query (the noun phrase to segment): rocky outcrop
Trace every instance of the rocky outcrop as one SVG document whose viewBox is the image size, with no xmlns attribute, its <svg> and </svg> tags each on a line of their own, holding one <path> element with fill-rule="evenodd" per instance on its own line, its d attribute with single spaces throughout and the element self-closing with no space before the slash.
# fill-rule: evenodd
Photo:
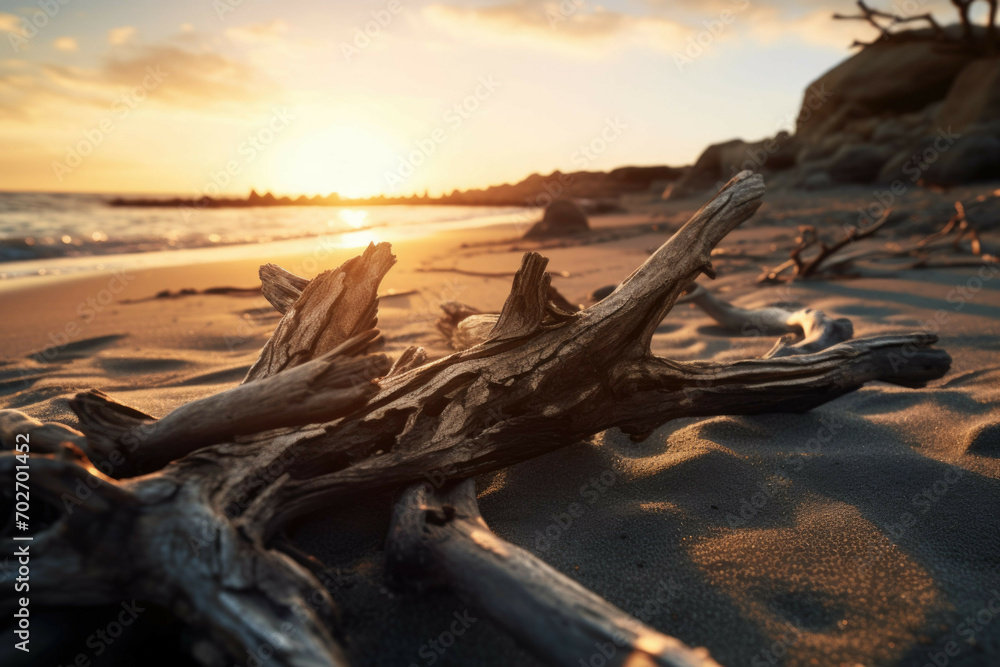
<svg viewBox="0 0 1000 667">
<path fill-rule="evenodd" d="M 923 179 L 927 182 L 944 186 L 951 186 L 974 182 L 1000 179 L 1000 138 L 989 134 L 978 134 L 960 137 L 950 149 L 942 153 L 939 159 L 929 166 Z"/>
<path fill-rule="evenodd" d="M 819 187 L 841 183 L 929 183 L 948 186 L 1000 177 L 1000 57 L 984 57 L 964 44 L 937 40 L 929 30 L 902 32 L 866 48 L 813 82 L 801 108 L 796 135 L 802 147 L 795 166 L 799 176 L 790 180 L 802 187 Z M 820 105 L 815 103 L 816 90 L 822 91 L 826 98 Z M 947 30 L 955 34 L 959 29 L 954 25 Z"/>
<path fill-rule="evenodd" d="M 879 145 L 859 144 L 850 144 L 842 147 L 831 157 L 826 171 L 833 183 L 868 183 L 874 181 L 879 174 L 884 164 L 892 155 L 891 149 Z"/>
<path fill-rule="evenodd" d="M 892 117 L 921 111 L 931 104 L 943 100 L 960 72 L 975 59 L 975 55 L 959 46 L 934 39 L 930 29 L 899 33 L 865 48 L 814 81 L 807 89 L 797 124 L 796 134 L 801 140 L 812 143 L 845 131 L 853 124 L 857 127 L 869 119 Z"/>
<path fill-rule="evenodd" d="M 962 132 L 974 126 L 994 123 L 1000 120 L 1000 57 L 978 59 L 972 61 L 960 72 L 951 86 L 936 117 L 937 123 L 944 127 L 951 127 L 953 131 Z"/>
<path fill-rule="evenodd" d="M 795 135 L 782 134 L 753 144 L 737 139 L 708 147 L 685 176 L 669 187 L 663 196 L 673 198 L 693 196 L 720 185 L 742 168 L 768 173 L 773 185 L 817 190 L 842 184 L 890 184 L 899 179 L 903 185 L 925 183 L 947 186 L 1000 178 L 1000 56 L 986 56 L 960 40 L 938 39 L 931 30 L 913 30 L 894 34 L 865 48 L 815 80 L 807 89 L 797 119 Z M 945 32 L 956 38 L 961 29 L 951 25 Z"/>
<path fill-rule="evenodd" d="M 570 172 L 555 171 L 548 175 L 532 174 L 520 182 L 464 191 L 456 191 L 441 198 L 437 203 L 456 204 L 485 204 L 503 206 L 543 206 L 557 198 L 612 200 L 628 194 L 660 191 L 666 183 L 675 181 L 685 173 L 686 169 L 667 166 L 626 166 L 607 172 L 588 171 Z"/>
<path fill-rule="evenodd" d="M 798 144 L 788 133 L 781 132 L 776 137 L 755 142 L 746 142 L 740 139 L 735 139 L 711 146 L 703 152 L 695 164 L 676 182 L 667 187 L 663 194 L 665 199 L 679 199 L 699 195 L 707 190 L 719 188 L 737 173 L 748 169 L 754 171 L 787 169 L 795 164 Z"/>
</svg>

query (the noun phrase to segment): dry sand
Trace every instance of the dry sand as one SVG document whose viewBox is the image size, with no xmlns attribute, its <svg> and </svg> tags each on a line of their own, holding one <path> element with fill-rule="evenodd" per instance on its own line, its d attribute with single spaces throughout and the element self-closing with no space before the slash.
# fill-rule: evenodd
<svg viewBox="0 0 1000 667">
<path fill-rule="evenodd" d="M 745 307 L 794 301 L 853 319 L 857 335 L 935 329 L 955 363 L 946 377 L 919 391 L 875 383 L 808 413 L 674 421 L 636 445 L 616 431 L 479 479 L 481 511 L 494 530 L 663 632 L 705 647 L 724 665 L 1000 665 L 1000 272 L 977 282 L 977 269 L 901 271 L 842 281 L 759 289 L 752 284 L 761 261 L 718 262 L 720 278 L 711 289 Z M 256 284 L 256 264 L 272 260 L 305 276 L 316 253 L 276 256 L 264 245 L 259 259 L 131 271 L 124 287 L 89 321 L 87 300 L 115 288 L 108 275 L 11 281 L 0 288 L 3 333 L 0 342 L 0 405 L 72 424 L 65 400 L 93 386 L 154 415 L 237 384 L 278 320 L 261 297 L 204 295 L 146 301 L 159 290 Z M 389 591 L 383 581 L 383 542 L 392 498 L 384 495 L 312 517 L 295 528 L 294 541 L 329 565 L 327 584 L 341 605 L 348 650 L 357 665 L 535 665 L 504 633 L 481 617 L 441 655 L 432 646 L 467 607 L 447 593 L 418 599 Z M 420 267 L 456 267 L 475 272 L 511 272 L 519 265 L 519 244 L 466 245 L 511 236 L 515 229 L 495 228 L 393 244 L 399 262 L 383 283 L 383 292 L 416 290 L 416 294 L 383 298 L 379 316 L 390 356 L 416 343 L 438 356 L 449 352 L 433 325 L 442 301 L 457 300 L 488 310 L 500 309 L 511 279 L 418 271 Z M 641 207 L 642 214 L 596 219 L 597 226 L 624 229 L 658 220 L 664 229 L 597 244 L 547 248 L 555 285 L 572 301 L 582 303 L 592 289 L 620 281 L 691 211 L 681 205 Z M 81 616 L 51 614 L 46 631 L 62 640 L 63 652 L 33 655 L 36 664 L 65 664 L 82 653 L 95 665 L 140 664 L 128 651 L 155 649 L 153 659 L 173 659 L 167 619 L 153 610 L 98 657 L 88 638 L 118 613 L 104 607 Z M 763 354 L 774 340 L 731 336 L 698 310 L 677 306 L 654 338 L 654 352 L 676 359 L 736 358 Z M 724 241 L 724 247 L 773 254 L 794 236 L 796 222 L 852 216 L 855 205 L 834 214 L 826 203 L 798 196 L 769 202 L 756 221 Z M 345 248 L 323 256 L 322 267 L 333 267 L 359 251 Z M 56 354 L 27 356 L 62 340 L 72 322 L 74 332 Z M 943 199 L 933 207 L 914 198 L 911 208 L 939 216 Z M 582 502 L 585 514 L 568 522 L 567 507 Z M 578 664 L 602 665 L 598 649 Z M 5 641 L 0 664 L 15 664 Z"/>
</svg>

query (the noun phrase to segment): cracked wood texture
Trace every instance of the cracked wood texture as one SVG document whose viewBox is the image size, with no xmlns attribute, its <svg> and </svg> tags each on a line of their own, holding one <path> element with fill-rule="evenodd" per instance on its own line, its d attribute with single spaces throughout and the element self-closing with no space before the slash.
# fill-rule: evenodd
<svg viewBox="0 0 1000 667">
<path fill-rule="evenodd" d="M 951 361 L 928 334 L 913 334 L 846 340 L 820 351 L 729 363 L 679 363 L 651 355 L 648 344 L 657 325 L 698 274 L 712 275 L 711 248 L 759 207 L 764 190 L 762 177 L 744 171 L 730 182 L 606 299 L 584 310 L 570 313 L 551 297 L 543 256 L 526 253 L 501 315 L 477 333 L 481 342 L 432 362 L 415 348 L 394 364 L 376 353 L 377 288 L 395 260 L 387 244 L 372 245 L 360 256 L 307 282 L 275 267 L 262 269 L 265 295 L 284 315 L 241 386 L 181 407 L 159 420 L 96 393 L 82 393 L 71 403 L 79 418 L 78 430 L 41 423 L 15 411 L 0 411 L 0 478 L 13 485 L 15 435 L 32 432 L 32 481 L 40 499 L 60 511 L 57 519 L 39 529 L 33 544 L 33 602 L 42 605 L 81 605 L 117 601 L 124 595 L 168 607 L 187 624 L 194 660 L 211 667 L 237 663 L 269 646 L 262 664 L 293 666 L 346 665 L 334 621 L 333 601 L 293 549 L 284 550 L 276 534 L 292 519 L 363 494 L 410 487 L 431 472 L 456 481 L 532 458 L 616 426 L 640 440 L 661 424 L 676 417 L 809 409 L 876 379 L 914 387 L 945 374 Z M 556 573 L 535 563 L 551 591 L 528 590 L 512 577 L 512 593 L 540 615 L 559 614 L 585 598 L 595 616 L 587 633 L 621 622 L 621 612 L 560 581 Z M 567 660 L 518 624 L 506 625 L 515 636 L 557 665 Z M 482 576 L 510 577 L 503 564 L 481 569 Z M 473 597 L 477 587 L 453 573 L 453 584 Z M 14 594 L 7 574 L 2 595 Z"/>
</svg>

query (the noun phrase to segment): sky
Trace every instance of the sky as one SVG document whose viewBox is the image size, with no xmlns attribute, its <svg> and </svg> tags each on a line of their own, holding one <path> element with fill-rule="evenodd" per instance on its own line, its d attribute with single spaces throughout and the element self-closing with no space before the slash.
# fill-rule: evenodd
<svg viewBox="0 0 1000 667">
<path fill-rule="evenodd" d="M 170 2 L 89 0 L 0 0 L 0 190 L 246 195 L 250 188 L 282 194 L 433 194 L 520 180 L 532 172 L 604 170 L 624 165 L 691 164 L 707 145 L 736 137 L 754 141 L 792 127 L 806 85 L 850 54 L 849 43 L 873 36 L 866 24 L 830 20 L 833 11 L 852 12 L 851 1 L 729 0 L 561 0 L 353 0 L 174 0 Z M 919 5 L 920 12 L 936 7 L 930 0 L 894 0 Z"/>
</svg>

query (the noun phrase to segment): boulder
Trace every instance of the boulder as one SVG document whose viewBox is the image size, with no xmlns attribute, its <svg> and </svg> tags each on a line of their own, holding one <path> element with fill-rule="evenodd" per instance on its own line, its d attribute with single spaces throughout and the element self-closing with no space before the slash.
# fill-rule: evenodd
<svg viewBox="0 0 1000 667">
<path fill-rule="evenodd" d="M 978 59 L 968 64 L 960 73 L 952 85 L 937 114 L 935 120 L 938 125 L 960 132 L 972 125 L 989 123 L 1000 120 L 1000 57 Z"/>
<path fill-rule="evenodd" d="M 769 170 L 778 171 L 794 168 L 801 147 L 796 137 L 785 131 L 781 131 L 772 139 L 759 142 L 767 155 L 762 165 Z"/>
<path fill-rule="evenodd" d="M 919 157 L 920 153 L 925 149 L 923 144 L 931 142 L 921 142 L 907 147 L 894 153 L 883 165 L 875 181 L 881 183 L 890 184 L 898 180 L 902 181 L 904 185 L 915 183 L 921 178 L 923 171 Z"/>
<path fill-rule="evenodd" d="M 905 184 L 914 184 L 927 178 L 928 173 L 933 165 L 937 164 L 944 154 L 952 150 L 953 146 L 956 142 L 956 136 L 940 132 L 932 136 L 922 136 L 915 140 L 911 140 L 896 150 L 883 165 L 877 178 L 879 183 L 891 183 L 899 179 Z"/>
<path fill-rule="evenodd" d="M 729 141 L 709 146 L 701 155 L 689 171 L 664 193 L 665 198 L 672 199 L 678 199 L 700 194 L 706 190 L 716 188 L 720 181 L 726 181 L 735 165 L 745 163 L 748 144 L 741 139 L 734 139 Z"/>
<path fill-rule="evenodd" d="M 807 190 L 817 190 L 831 187 L 835 184 L 827 171 L 820 169 L 815 169 L 805 173 L 795 187 Z"/>
<path fill-rule="evenodd" d="M 818 141 L 804 146 L 799 152 L 798 160 L 799 165 L 828 159 L 844 146 L 863 143 L 865 140 L 862 135 L 845 132 L 834 134 L 824 137 Z"/>
<path fill-rule="evenodd" d="M 868 117 L 851 121 L 846 124 L 844 128 L 845 133 L 853 134 L 858 136 L 865 141 L 871 139 L 877 128 L 884 120 L 878 117 Z"/>
<path fill-rule="evenodd" d="M 542 220 L 534 224 L 523 237 L 527 239 L 549 238 L 575 234 L 588 231 L 589 227 L 588 220 L 582 209 L 573 200 L 557 199 L 547 206 Z"/>
<path fill-rule="evenodd" d="M 876 179 L 885 163 L 892 155 L 892 151 L 884 147 L 873 145 L 856 144 L 844 146 L 834 154 L 830 161 L 828 172 L 832 180 L 837 183 L 871 183 Z"/>
<path fill-rule="evenodd" d="M 755 142 L 748 142 L 737 139 L 709 146 L 702 154 L 694 165 L 680 179 L 665 190 L 662 196 L 666 199 L 679 199 L 701 194 L 708 190 L 714 190 L 719 188 L 740 171 L 747 170 L 755 171 L 768 170 L 776 171 L 788 169 L 794 166 L 800 147 L 797 138 L 786 132 L 780 132 L 774 137 Z"/>
<path fill-rule="evenodd" d="M 895 117 L 890 117 L 880 122 L 877 126 L 872 135 L 871 140 L 875 143 L 889 143 L 906 138 L 911 134 L 912 130 L 903 120 Z"/>
<path fill-rule="evenodd" d="M 931 103 L 944 99 L 959 74 L 976 57 L 964 50 L 952 48 L 932 38 L 929 30 L 901 32 L 867 47 L 823 75 L 807 88 L 797 123 L 797 134 L 802 139 L 810 142 L 839 131 L 854 120 L 880 115 L 893 115 L 921 111 Z"/>
<path fill-rule="evenodd" d="M 1000 138 L 987 135 L 968 135 L 960 138 L 948 149 L 940 153 L 940 157 L 930 165 L 926 171 L 926 180 L 937 185 L 950 186 L 980 181 L 995 180 L 1000 178 Z"/>
<path fill-rule="evenodd" d="M 604 299 L 612 293 L 619 285 L 609 285 L 593 290 L 588 296 L 588 301 L 591 303 L 595 303 Z"/>
</svg>

